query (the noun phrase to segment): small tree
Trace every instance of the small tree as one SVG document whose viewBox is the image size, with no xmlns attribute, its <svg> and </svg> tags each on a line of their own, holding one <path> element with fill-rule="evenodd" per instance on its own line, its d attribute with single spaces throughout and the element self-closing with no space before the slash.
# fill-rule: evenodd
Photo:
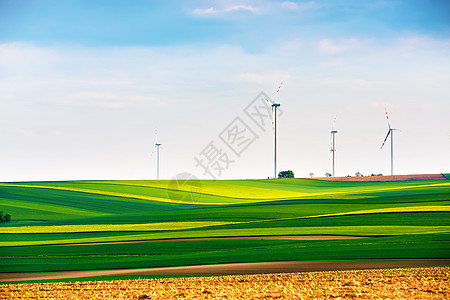
<svg viewBox="0 0 450 300">
<path fill-rule="evenodd" d="M 355 176 L 360 177 L 364 176 L 359 172 L 357 172 L 356 171 Z"/>
<path fill-rule="evenodd" d="M 325 174 L 326 177 L 331 177 L 332 175 L 332 174 L 328 172 L 326 173 Z"/>
<path fill-rule="evenodd" d="M 11 218 L 11 215 L 7 213 L 5 215 L 3 211 L 0 211 L 0 223 L 3 223 L 10 222 Z"/>
<path fill-rule="evenodd" d="M 286 170 L 288 171 L 283 171 L 279 172 L 278 177 L 279 178 L 294 178 L 294 174 L 292 170 Z"/>
<path fill-rule="evenodd" d="M 309 174 L 311 178 L 315 175 L 313 174 L 315 173 L 311 172 Z"/>
</svg>

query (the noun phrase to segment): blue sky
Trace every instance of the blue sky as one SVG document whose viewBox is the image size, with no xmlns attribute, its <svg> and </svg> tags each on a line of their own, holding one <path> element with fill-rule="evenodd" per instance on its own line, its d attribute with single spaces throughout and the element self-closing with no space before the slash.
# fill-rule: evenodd
<svg viewBox="0 0 450 300">
<path fill-rule="evenodd" d="M 93 46 L 127 46 L 131 45 L 146 46 L 161 46 L 202 43 L 236 43 L 250 49 L 257 49 L 271 42 L 278 42 L 298 36 L 305 37 L 319 35 L 347 36 L 349 34 L 362 37 L 372 36 L 391 37 L 400 34 L 414 33 L 445 37 L 449 34 L 450 4 L 446 1 L 248 1 L 26 1 L 5 0 L 1 1 L 1 42 L 25 41 L 43 45 L 51 45 L 63 43 Z"/>
<path fill-rule="evenodd" d="M 158 128 L 160 141 L 165 145 L 161 157 L 162 177 L 170 178 L 180 172 L 190 172 L 199 177 L 206 177 L 193 160 L 237 115 L 245 120 L 244 108 L 262 91 L 272 97 L 280 81 L 285 82 L 278 97 L 283 109 L 279 131 L 279 169 L 292 169 L 297 176 L 306 177 L 312 171 L 318 176 L 330 170 L 329 128 L 336 115 L 337 141 L 337 175 L 381 173 L 389 172 L 389 148 L 379 150 L 387 130 L 384 108 L 388 107 L 393 125 L 403 130 L 396 134 L 396 174 L 449 172 L 450 92 L 448 87 L 450 60 L 450 5 L 448 1 L 110 1 L 16 1 L 2 0 L 0 7 L 0 137 L 6 146 L 0 148 L 1 180 L 93 179 L 104 178 L 155 178 L 155 157 L 150 157 L 154 142 L 154 130 Z M 219 178 L 263 178 L 272 175 L 272 135 L 270 130 L 259 132 L 257 139 Z"/>
</svg>

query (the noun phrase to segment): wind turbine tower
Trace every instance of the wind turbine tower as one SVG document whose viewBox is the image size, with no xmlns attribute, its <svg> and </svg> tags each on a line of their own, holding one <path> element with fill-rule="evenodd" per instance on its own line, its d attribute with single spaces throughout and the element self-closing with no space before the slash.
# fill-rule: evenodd
<svg viewBox="0 0 450 300">
<path fill-rule="evenodd" d="M 280 84 L 276 92 L 276 93 L 275 97 L 273 101 L 269 101 L 267 98 L 266 101 L 270 102 L 272 107 L 272 114 L 274 114 L 273 120 L 275 120 L 272 122 L 274 133 L 274 178 L 277 178 L 277 108 L 280 107 L 280 104 L 276 102 L 277 97 L 283 83 L 280 83 Z"/>
<path fill-rule="evenodd" d="M 161 144 L 157 142 L 157 132 L 155 129 L 155 140 L 156 138 L 155 146 L 151 155 L 152 156 L 156 149 L 157 159 L 157 180 L 159 180 L 160 166 L 160 152 Z"/>
<path fill-rule="evenodd" d="M 159 176 L 160 160 L 160 148 L 161 144 L 160 143 L 156 143 L 155 145 L 157 152 L 157 180 L 159 180 Z"/>
<path fill-rule="evenodd" d="M 380 151 L 383 147 L 385 143 L 389 136 L 390 134 L 391 138 L 391 175 L 393 175 L 393 148 L 394 150 L 393 141 L 393 132 L 398 129 L 391 128 L 387 111 L 387 108 L 385 107 L 387 121 L 388 123 L 388 132 L 384 141 L 380 149 Z"/>
<path fill-rule="evenodd" d="M 335 150 L 336 152 L 335 145 L 335 135 L 337 132 L 333 127 L 331 131 L 332 145 L 331 149 L 332 155 L 332 175 L 334 178 L 335 174 Z"/>
</svg>

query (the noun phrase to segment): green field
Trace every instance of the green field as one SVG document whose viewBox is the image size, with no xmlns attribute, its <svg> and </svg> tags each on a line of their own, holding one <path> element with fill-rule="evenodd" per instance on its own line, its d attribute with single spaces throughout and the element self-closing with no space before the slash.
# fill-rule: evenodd
<svg viewBox="0 0 450 300">
<path fill-rule="evenodd" d="M 339 182 L 302 179 L 198 181 L 193 184 L 180 182 L 176 185 L 167 181 L 77 181 L 55 182 L 20 182 L 0 184 L 0 210 L 12 215 L 12 222 L 0 224 L 0 273 L 126 269 L 222 263 L 278 261 L 331 260 L 373 260 L 450 259 L 450 180 L 386 182 Z M 296 240 L 268 239 L 164 241 L 164 239 L 213 237 L 277 236 L 275 235 L 329 235 L 364 236 L 369 238 L 346 240 Z M 85 244 L 94 243 L 140 240 L 158 240 L 154 242 L 126 244 Z"/>
</svg>

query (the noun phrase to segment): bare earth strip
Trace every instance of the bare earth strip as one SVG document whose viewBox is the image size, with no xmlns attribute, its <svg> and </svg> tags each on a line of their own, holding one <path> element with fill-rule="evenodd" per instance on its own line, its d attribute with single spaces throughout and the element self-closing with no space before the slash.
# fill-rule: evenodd
<svg viewBox="0 0 450 300">
<path fill-rule="evenodd" d="M 417 174 L 413 175 L 404 175 L 382 176 L 377 176 L 345 177 L 321 177 L 313 178 L 318 180 L 339 181 L 374 182 L 397 181 L 402 181 L 425 180 L 448 180 L 445 176 L 441 174 Z"/>
<path fill-rule="evenodd" d="M 0 299 L 6 299 L 177 299 L 331 299 L 340 299 L 344 298 L 361 299 L 450 299 L 450 289 L 449 280 L 450 268 L 446 267 L 437 268 L 397 269 L 321 272 L 256 275 L 220 276 L 210 277 L 144 279 L 130 280 L 72 282 L 40 283 L 14 284 L 0 285 Z"/>
<path fill-rule="evenodd" d="M 60 279 L 90 277 L 126 275 L 232 275 L 255 274 L 287 273 L 298 272 L 311 272 L 324 271 L 347 270 L 360 270 L 371 269 L 394 268 L 426 267 L 439 266 L 450 266 L 450 260 L 406 260 L 402 261 L 315 261 L 293 262 L 271 262 L 204 265 L 176 267 L 135 269 L 121 270 L 87 271 L 61 272 L 37 273 L 13 274 L 0 274 L 0 281 L 5 282 L 13 281 L 42 280 Z"/>
<path fill-rule="evenodd" d="M 355 239 L 359 239 L 370 238 L 365 236 L 346 236 L 324 235 L 294 235 L 290 236 L 250 236 L 228 237 L 215 237 L 193 238 L 182 238 L 160 239 L 146 240 L 124 241 L 103 242 L 81 243 L 57 244 L 52 246 L 64 246 L 87 245 L 112 244 L 144 243 L 157 242 L 171 242 L 194 241 L 200 241 L 223 240 L 257 240 L 264 239 L 271 240 L 275 239 L 290 240 L 338 240 Z"/>
</svg>

